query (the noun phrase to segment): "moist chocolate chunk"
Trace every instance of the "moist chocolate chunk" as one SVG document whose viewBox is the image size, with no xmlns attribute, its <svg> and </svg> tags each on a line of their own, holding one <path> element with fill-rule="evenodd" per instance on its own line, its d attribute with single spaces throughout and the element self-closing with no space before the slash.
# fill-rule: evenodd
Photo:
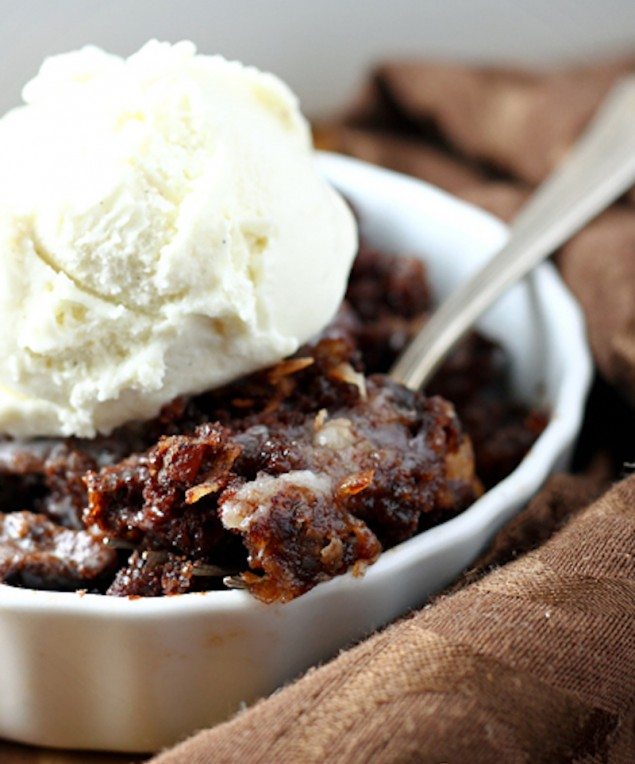
<svg viewBox="0 0 635 764">
<path fill-rule="evenodd" d="M 87 532 L 63 528 L 55 524 L 44 515 L 23 511 L 0 515 L 0 581 L 30 588 L 70 590 L 80 588 L 91 588 L 114 569 L 116 561 L 115 552 L 107 548 Z"/>
<path fill-rule="evenodd" d="M 66 527 L 78 529 L 82 527 L 82 512 L 86 504 L 86 491 L 84 476 L 87 472 L 96 468 L 96 461 L 87 453 L 75 448 L 71 448 L 66 444 L 60 444 L 49 454 L 43 465 L 44 480 L 49 492 L 40 503 L 42 510 L 50 517 Z"/>
<path fill-rule="evenodd" d="M 127 565 L 118 571 L 106 594 L 114 596 L 157 596 L 186 593 L 191 589 L 193 573 L 193 564 L 184 557 L 168 553 L 164 551 L 151 551 L 135 552 L 131 555 Z"/>
<path fill-rule="evenodd" d="M 510 389 L 508 359 L 500 346 L 476 333 L 471 333 L 449 357 L 429 386 L 429 392 L 439 394 L 453 402 L 463 425 L 470 436 L 474 447 L 477 473 L 487 488 L 495 485 L 514 470 L 548 423 L 544 412 L 533 410 L 513 399 Z"/>
<path fill-rule="evenodd" d="M 346 507 L 346 484 L 335 485 L 327 475 L 304 470 L 294 470 L 275 477 L 262 472 L 256 479 L 226 493 L 221 502 L 224 525 L 242 534 L 250 554 L 249 563 L 254 572 L 242 573 L 242 579 L 251 592 L 265 602 L 288 601 L 316 585 L 352 568 L 360 572 L 363 566 L 374 561 L 381 551 L 380 542 L 364 522 L 353 516 Z M 364 482 L 373 480 L 371 474 Z"/>
<path fill-rule="evenodd" d="M 427 312 L 431 306 L 431 297 L 424 262 L 414 258 L 391 255 L 379 252 L 363 244 L 354 263 L 346 298 L 363 323 L 372 323 L 386 315 L 414 318 Z"/>
<path fill-rule="evenodd" d="M 241 477 L 255 478 L 263 472 L 270 475 L 279 475 L 296 470 L 311 470 L 314 474 L 327 476 L 334 486 L 361 473 L 372 473 L 372 481 L 346 500 L 354 507 L 354 513 L 365 520 L 380 535 L 384 544 L 396 543 L 413 534 L 421 514 L 435 509 L 442 493 L 446 498 L 443 503 L 454 505 L 459 492 L 448 488 L 446 461 L 468 448 L 469 457 L 464 460 L 461 475 L 454 468 L 453 479 L 464 482 L 466 494 L 460 503 L 473 499 L 480 489 L 474 475 L 469 443 L 463 434 L 451 404 L 439 398 L 428 398 L 399 386 L 384 376 L 376 375 L 367 379 L 354 404 L 329 409 L 321 408 L 290 420 L 284 407 L 262 416 L 248 418 L 249 426 L 236 435 L 236 441 L 243 448 L 235 466 Z"/>
<path fill-rule="evenodd" d="M 481 488 L 474 474 L 470 447 L 448 402 L 408 391 L 382 376 L 368 379 L 355 404 L 328 412 L 325 408 L 290 425 L 269 416 L 266 424 L 253 424 L 235 439 L 244 447 L 237 465 L 254 478 L 242 483 L 235 482 L 220 496 L 219 507 L 224 526 L 242 535 L 249 554 L 250 568 L 262 575 L 244 574 L 244 581 L 255 594 L 264 600 L 288 600 L 338 573 L 372 562 L 381 550 L 415 534 L 422 514 L 439 510 L 458 511 L 477 497 Z"/>
<path fill-rule="evenodd" d="M 232 478 L 230 469 L 241 449 L 231 441 L 227 429 L 218 424 L 206 424 L 197 428 L 192 435 L 162 437 L 156 446 L 144 453 L 131 456 L 119 463 L 87 474 L 85 479 L 88 490 L 88 508 L 83 519 L 88 526 L 96 526 L 109 538 L 139 543 L 148 536 L 165 548 L 198 556 L 208 554 L 217 543 L 222 532 L 215 511 L 216 497 Z"/>
<path fill-rule="evenodd" d="M 86 504 L 86 494 L 83 476 L 88 470 L 96 468 L 97 462 L 88 449 L 77 448 L 71 439 L 66 441 L 44 440 L 17 443 L 7 440 L 0 443 L 0 500 L 3 511 L 27 509 L 43 513 L 64 527 L 82 529 L 81 514 Z"/>
<path fill-rule="evenodd" d="M 393 256 L 362 246 L 354 264 L 347 292 L 346 299 L 358 321 L 357 329 L 354 333 L 355 340 L 362 354 L 366 371 L 386 373 L 414 335 L 422 325 L 431 307 L 430 293 L 424 264 L 418 259 Z"/>
<path fill-rule="evenodd" d="M 151 450 L 87 475 L 88 505 L 85 521 L 96 526 L 112 540 L 137 543 L 152 551 L 163 550 L 203 564 L 217 564 L 226 544 L 226 530 L 240 536 L 249 555 L 250 573 L 242 575 L 245 583 L 260 599 L 285 601 L 350 568 L 358 569 L 374 560 L 381 550 L 415 534 L 422 514 L 442 510 L 454 513 L 473 501 L 480 491 L 468 442 L 449 402 L 406 390 L 380 375 L 367 379 L 353 368 L 354 349 L 339 340 L 323 338 L 298 358 L 289 360 L 241 384 L 240 413 L 227 423 L 199 425 L 190 435 L 165 437 Z M 147 583 L 146 595 L 164 593 L 163 572 L 151 572 L 138 556 L 116 580 L 108 593 L 139 593 Z M 181 576 L 179 590 L 190 586 Z"/>
</svg>

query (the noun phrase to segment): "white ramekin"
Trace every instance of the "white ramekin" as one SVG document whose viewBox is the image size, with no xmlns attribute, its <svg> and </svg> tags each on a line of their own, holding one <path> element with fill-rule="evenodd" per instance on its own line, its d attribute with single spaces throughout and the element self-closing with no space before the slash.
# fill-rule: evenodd
<svg viewBox="0 0 635 764">
<path fill-rule="evenodd" d="M 322 585 L 285 606 L 265 606 L 241 591 L 223 591 L 153 599 L 122 599 L 99 596 L 23 590 L 0 585 L 0 737 L 49 746 L 126 751 L 152 751 L 172 743 L 199 728 L 216 723 L 342 648 L 423 601 L 458 575 L 483 550 L 495 532 L 527 502 L 549 473 L 564 466 L 581 423 L 591 367 L 580 310 L 548 263 L 510 291 L 481 322 L 481 328 L 504 344 L 511 357 L 517 394 L 550 407 L 550 423 L 519 468 L 463 514 L 384 553 L 361 579 L 348 574 Z M 371 243 L 393 252 L 421 256 L 428 264 L 435 293 L 442 298 L 497 248 L 506 238 L 506 227 L 488 214 L 420 182 L 343 157 L 324 155 L 318 160 L 326 176 L 351 199 L 361 216 L 363 233 Z"/>
</svg>

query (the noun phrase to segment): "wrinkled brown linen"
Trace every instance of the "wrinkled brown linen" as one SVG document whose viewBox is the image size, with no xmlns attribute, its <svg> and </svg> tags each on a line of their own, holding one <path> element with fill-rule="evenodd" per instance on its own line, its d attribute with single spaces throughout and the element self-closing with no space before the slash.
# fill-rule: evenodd
<svg viewBox="0 0 635 764">
<path fill-rule="evenodd" d="M 597 363 L 603 374 L 635 404 L 635 206 L 625 205 L 610 210 L 593 223 L 563 250 L 560 257 L 561 272 L 571 288 L 576 293 L 586 315 L 590 342 Z"/>
<path fill-rule="evenodd" d="M 387 125 L 409 123 L 420 134 L 439 137 L 442 143 L 469 160 L 498 169 L 530 185 L 537 183 L 551 171 L 565 154 L 568 147 L 597 109 L 607 91 L 618 77 L 630 71 L 635 61 L 620 61 L 597 66 L 553 73 L 547 76 L 520 71 L 489 69 L 471 69 L 457 65 L 405 61 L 385 64 L 377 68 L 364 97 L 351 116 L 353 122 Z"/>
<path fill-rule="evenodd" d="M 635 458 L 635 210 L 633 193 L 581 233 L 558 256 L 558 266 L 584 309 L 599 375 L 590 399 L 575 464 L 587 474 L 556 476 L 451 590 L 427 607 L 392 626 L 223 725 L 201 733 L 156 759 L 156 764 L 224 762 L 635 762 L 635 475 L 624 477 Z M 427 180 L 508 219 L 564 154 L 618 76 L 635 68 L 635 62 L 622 61 L 598 67 L 544 75 L 411 62 L 386 64 L 377 68 L 358 104 L 338 123 L 319 127 L 317 143 Z M 622 480 L 605 493 L 607 483 Z"/>
</svg>

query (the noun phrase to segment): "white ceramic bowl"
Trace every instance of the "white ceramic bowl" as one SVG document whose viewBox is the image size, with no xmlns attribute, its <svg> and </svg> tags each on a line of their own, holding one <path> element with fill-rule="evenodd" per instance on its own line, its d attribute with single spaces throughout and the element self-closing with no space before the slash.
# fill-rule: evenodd
<svg viewBox="0 0 635 764">
<path fill-rule="evenodd" d="M 241 591 L 222 591 L 154 599 L 122 599 L 99 596 L 22 590 L 0 585 L 0 737 L 41 745 L 127 751 L 151 751 L 174 742 L 196 729 L 214 724 L 346 645 L 425 601 L 431 593 L 449 583 L 482 551 L 492 537 L 532 496 L 550 472 L 564 466 L 581 421 L 590 375 L 590 363 L 580 311 L 550 265 L 542 265 L 527 281 L 513 288 L 482 321 L 481 328 L 504 345 L 513 360 L 514 385 L 519 396 L 546 404 L 552 412 L 549 425 L 518 469 L 461 515 L 384 553 L 361 579 L 348 574 L 320 586 L 285 606 L 264 605 Z M 325 175 L 351 199 L 361 214 L 363 233 L 371 243 L 397 253 L 415 254 L 425 259 L 436 295 L 443 297 L 506 239 L 506 227 L 489 215 L 423 183 L 346 158 L 326 154 L 319 159 Z"/>
</svg>

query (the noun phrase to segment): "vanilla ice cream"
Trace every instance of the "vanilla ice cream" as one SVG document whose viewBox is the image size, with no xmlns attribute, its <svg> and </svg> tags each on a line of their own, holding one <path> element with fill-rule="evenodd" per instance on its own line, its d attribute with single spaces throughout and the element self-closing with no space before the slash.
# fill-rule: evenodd
<svg viewBox="0 0 635 764">
<path fill-rule="evenodd" d="M 152 41 L 126 60 L 92 47 L 46 60 L 36 78 L 24 87 L 24 104 L 0 119 L 0 432 L 16 436 L 55 435 L 91 436 L 108 432 L 126 421 L 151 417 L 173 397 L 215 387 L 292 353 L 329 321 L 341 301 L 356 248 L 356 230 L 349 208 L 316 172 L 309 129 L 290 90 L 273 76 L 217 56 L 197 55 L 192 43 L 165 44 Z"/>
</svg>

